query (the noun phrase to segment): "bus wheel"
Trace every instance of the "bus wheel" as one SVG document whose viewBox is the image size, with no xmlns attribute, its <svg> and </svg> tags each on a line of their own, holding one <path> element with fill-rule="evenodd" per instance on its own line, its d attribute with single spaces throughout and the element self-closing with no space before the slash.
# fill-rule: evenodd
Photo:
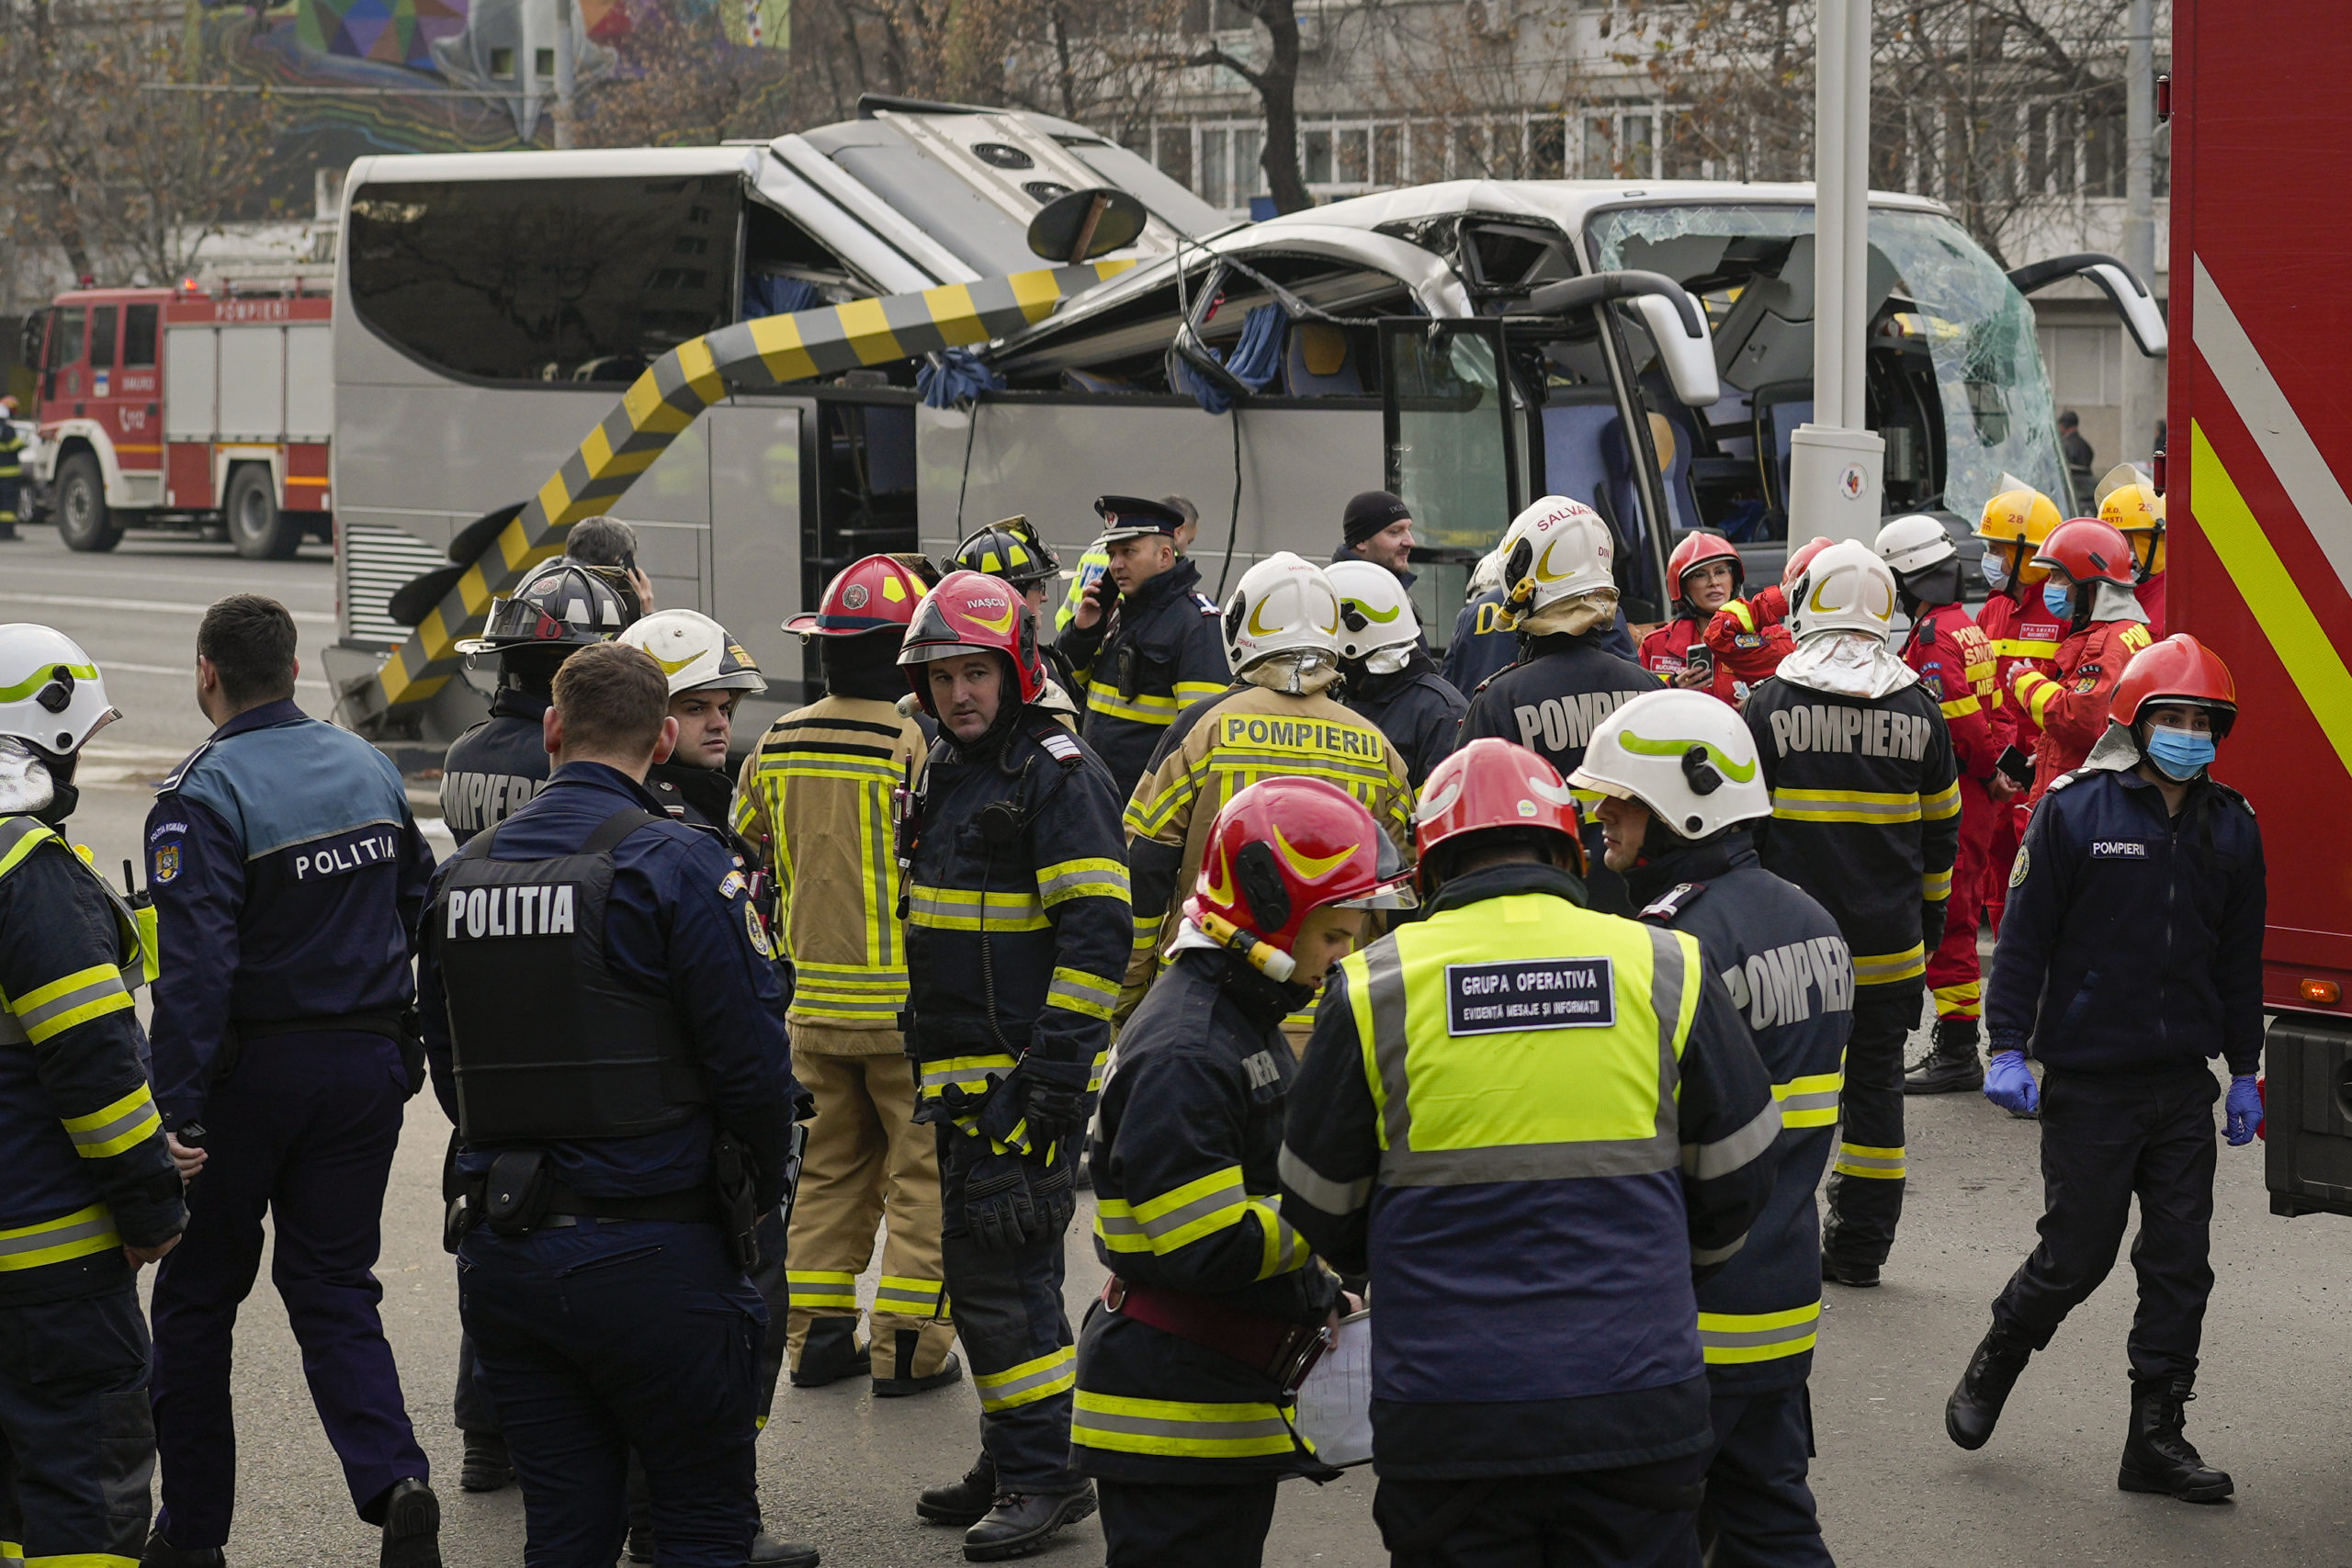
<svg viewBox="0 0 2352 1568">
<path fill-rule="evenodd" d="M 257 464 L 244 464 L 232 470 L 222 512 L 232 544 L 240 557 L 251 559 L 287 559 L 296 555 L 303 532 L 298 520 L 280 513 L 269 468 Z"/>
<path fill-rule="evenodd" d="M 78 552 L 105 552 L 113 550 L 121 540 L 122 533 L 105 500 L 102 473 L 96 457 L 84 451 L 69 457 L 61 467 L 56 487 L 54 512 L 61 537 L 70 549 Z"/>
</svg>

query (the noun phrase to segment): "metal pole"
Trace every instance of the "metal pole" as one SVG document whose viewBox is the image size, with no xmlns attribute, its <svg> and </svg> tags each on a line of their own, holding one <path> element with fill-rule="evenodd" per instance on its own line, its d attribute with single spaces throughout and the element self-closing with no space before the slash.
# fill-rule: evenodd
<svg viewBox="0 0 2352 1568">
<path fill-rule="evenodd" d="M 1844 322 L 1842 383 L 1843 400 L 1836 417 L 1844 428 L 1858 432 L 1866 428 L 1865 355 L 1868 324 L 1863 316 L 1868 308 L 1868 158 L 1871 112 L 1871 0 L 1845 0 L 1849 15 L 1844 43 L 1842 97 L 1845 102 L 1844 168 L 1840 196 L 1845 207 L 1841 228 L 1840 306 Z"/>
<path fill-rule="evenodd" d="M 571 0 L 556 0 L 554 146 L 559 150 L 569 149 L 573 146 L 573 103 L 576 67 L 575 62 Z"/>
<path fill-rule="evenodd" d="M 2121 258 L 2153 291 L 2158 291 L 2155 269 L 2153 175 L 2154 117 L 2154 0 L 2132 0 L 2128 23 L 2126 70 L 2127 92 L 2127 211 L 2122 232 Z M 2163 399 L 2157 363 L 2138 353 L 2128 339 L 2118 333 L 2123 377 L 2120 460 L 2140 460 L 2150 451 Z"/>
<path fill-rule="evenodd" d="M 1821 0 L 1815 64 L 1816 87 L 1815 162 L 1816 175 L 1814 336 L 1815 424 L 1843 427 L 1848 359 L 1845 265 L 1849 252 L 1845 233 L 1849 207 L 1844 185 L 1847 168 L 1847 57 L 1850 41 L 1851 7 L 1848 0 Z"/>
</svg>

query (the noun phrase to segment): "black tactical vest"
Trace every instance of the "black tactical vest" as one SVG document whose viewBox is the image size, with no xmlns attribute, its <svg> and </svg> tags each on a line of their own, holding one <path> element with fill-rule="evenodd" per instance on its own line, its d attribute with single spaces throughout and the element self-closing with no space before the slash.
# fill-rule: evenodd
<svg viewBox="0 0 2352 1568">
<path fill-rule="evenodd" d="M 468 1144 L 597 1140 L 642 1134 L 681 1125 L 711 1100 L 706 1082 L 687 1056 L 685 1036 L 670 999 L 629 987 L 609 966 L 604 943 L 606 905 L 615 867 L 612 852 L 628 835 L 664 818 L 634 807 L 605 819 L 577 853 L 529 863 L 492 859 L 496 828 L 476 836 L 461 851 L 427 917 L 439 945 L 451 1034 L 461 1138 Z"/>
</svg>

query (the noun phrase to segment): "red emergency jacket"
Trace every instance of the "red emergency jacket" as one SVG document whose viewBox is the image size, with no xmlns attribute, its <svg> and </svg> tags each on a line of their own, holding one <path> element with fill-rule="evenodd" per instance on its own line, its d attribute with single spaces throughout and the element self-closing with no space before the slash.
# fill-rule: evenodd
<svg viewBox="0 0 2352 1568">
<path fill-rule="evenodd" d="M 2005 697 L 1996 679 L 1996 658 L 1992 643 L 1962 605 L 1953 604 L 1922 608 L 1901 649 L 1903 658 L 1919 674 L 1922 685 L 1938 699 L 1951 735 L 1961 773 L 1980 781 L 1991 778 L 1996 760 L 2014 739 Z"/>
<path fill-rule="evenodd" d="M 2041 604 L 2037 583 L 2030 603 L 2021 603 L 2011 589 L 1993 593 L 1976 614 L 1977 625 L 1992 646 L 1996 659 L 1996 685 L 2004 692 L 2011 692 L 2016 675 L 2025 669 L 2053 675 L 2058 654 L 2067 628 Z M 2039 720 L 2013 702 L 2006 705 L 2015 744 L 2030 753 L 2035 750 L 2041 731 Z"/>
<path fill-rule="evenodd" d="M 2135 598 L 2149 616 L 2149 630 L 2153 640 L 2161 640 L 2166 636 L 2165 614 L 2166 573 L 2160 572 L 2135 586 Z"/>
<path fill-rule="evenodd" d="M 1703 644 L 1711 657 L 1713 674 L 1710 694 L 1734 706 L 1744 701 L 1749 691 L 1771 674 L 1794 645 L 1792 637 L 1776 617 L 1759 624 L 1745 602 L 1734 600 L 1704 623 L 1685 614 L 1645 637 L 1637 655 L 1641 667 L 1671 682 L 1689 667 L 1692 647 Z"/>
<path fill-rule="evenodd" d="M 2031 801 L 2038 801 L 2054 780 L 2080 766 L 2108 727 L 2113 689 L 2132 656 L 2152 643 L 2148 626 L 2133 621 L 2095 622 L 2063 643 L 2052 673 L 2021 667 L 2009 678 L 2008 689 L 2023 716 L 2036 722 L 2041 731 L 2035 752 L 2035 778 Z"/>
</svg>

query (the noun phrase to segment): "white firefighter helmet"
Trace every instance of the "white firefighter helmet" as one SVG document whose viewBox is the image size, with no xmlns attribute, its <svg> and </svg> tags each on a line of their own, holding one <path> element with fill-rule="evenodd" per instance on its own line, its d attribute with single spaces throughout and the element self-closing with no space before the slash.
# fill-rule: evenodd
<svg viewBox="0 0 2352 1568">
<path fill-rule="evenodd" d="M 614 640 L 644 650 L 662 668 L 672 696 L 695 690 L 762 692 L 767 685 L 751 657 L 716 620 L 690 609 L 669 609 L 645 616 L 621 631 Z"/>
<path fill-rule="evenodd" d="M 1609 526 L 1591 507 L 1569 498 L 1555 495 L 1542 498 L 1518 515 L 1507 536 L 1503 581 L 1508 591 L 1505 605 L 1515 615 L 1528 614 L 1571 596 L 1616 586 L 1611 567 L 1615 545 Z"/>
<path fill-rule="evenodd" d="M 1815 556 L 1789 596 L 1789 623 L 1799 640 L 1833 630 L 1866 633 L 1884 641 L 1890 635 L 1896 597 L 1896 586 L 1890 568 L 1871 547 L 1852 539 L 1831 544 Z"/>
<path fill-rule="evenodd" d="M 54 757 L 74 754 L 98 729 L 121 716 L 110 704 L 96 663 L 72 639 L 50 626 L 29 623 L 0 624 L 0 735 L 15 737 Z"/>
<path fill-rule="evenodd" d="M 1319 652 L 1336 660 L 1339 647 L 1340 610 L 1338 596 L 1322 570 L 1295 553 L 1282 550 L 1250 567 L 1227 601 L 1223 618 L 1225 646 L 1232 670 L 1237 675 L 1272 656 L 1289 652 Z"/>
<path fill-rule="evenodd" d="M 1677 836 L 1699 840 L 1736 824 L 1770 816 L 1772 807 L 1751 733 L 1736 710 L 1703 691 L 1670 689 L 1646 693 L 1618 707 L 1594 732 L 1583 761 L 1567 781 L 1572 786 L 1640 803 Z"/>
<path fill-rule="evenodd" d="M 1942 525 L 1933 516 L 1914 513 L 1894 518 L 1883 526 L 1876 538 L 1874 551 L 1897 576 L 1923 570 L 1953 558 L 1958 551 Z"/>
<path fill-rule="evenodd" d="M 1380 649 L 1417 643 L 1421 633 L 1418 617 L 1399 579 L 1388 568 L 1369 560 L 1357 559 L 1331 563 L 1321 570 L 1339 599 L 1339 652 L 1342 658 L 1357 661 Z"/>
</svg>

